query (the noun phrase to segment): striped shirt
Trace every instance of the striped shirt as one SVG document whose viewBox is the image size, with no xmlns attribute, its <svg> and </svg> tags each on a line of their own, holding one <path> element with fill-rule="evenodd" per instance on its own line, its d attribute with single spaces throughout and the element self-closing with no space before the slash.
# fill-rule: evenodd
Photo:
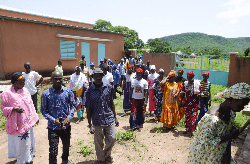
<svg viewBox="0 0 250 164">
<path fill-rule="evenodd" d="M 202 80 L 201 82 L 200 80 L 202 94 L 201 97 L 208 97 L 209 95 L 209 90 L 211 86 L 211 83 L 209 81 L 205 82 Z"/>
</svg>

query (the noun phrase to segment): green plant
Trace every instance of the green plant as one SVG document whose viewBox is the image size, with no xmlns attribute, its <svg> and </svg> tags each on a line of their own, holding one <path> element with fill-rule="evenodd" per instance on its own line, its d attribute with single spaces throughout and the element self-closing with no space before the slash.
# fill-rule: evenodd
<svg viewBox="0 0 250 164">
<path fill-rule="evenodd" d="M 155 133 L 162 133 L 164 131 L 161 129 L 155 129 Z"/>
<path fill-rule="evenodd" d="M 80 153 L 83 154 L 84 158 L 85 157 L 88 155 L 90 155 L 92 151 L 91 147 L 87 146 L 89 145 L 85 145 L 82 147 L 77 147 L 80 149 Z"/>
<path fill-rule="evenodd" d="M 234 126 L 238 128 L 242 127 L 247 121 L 248 120 L 250 119 L 250 116 L 243 115 L 242 112 L 237 112 L 234 122 Z M 247 128 L 248 128 L 249 130 L 250 126 L 249 124 Z"/>
<path fill-rule="evenodd" d="M 185 116 L 180 120 L 181 121 L 177 123 L 176 126 L 179 127 L 184 127 L 185 125 Z"/>
<path fill-rule="evenodd" d="M 126 132 L 118 132 L 116 135 L 118 141 L 128 141 L 129 140 L 136 141 L 136 137 L 135 132 L 127 130 Z"/>
</svg>

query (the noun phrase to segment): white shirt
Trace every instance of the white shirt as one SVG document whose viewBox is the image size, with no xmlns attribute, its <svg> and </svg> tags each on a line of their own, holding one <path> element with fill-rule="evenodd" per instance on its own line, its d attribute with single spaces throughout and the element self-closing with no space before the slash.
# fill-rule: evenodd
<svg viewBox="0 0 250 164">
<path fill-rule="evenodd" d="M 118 69 L 121 75 L 125 75 L 126 73 L 125 74 L 126 66 L 125 64 L 118 64 Z"/>
<path fill-rule="evenodd" d="M 107 73 L 104 77 L 103 75 L 102 81 L 104 86 L 107 86 L 109 83 L 109 86 L 112 81 L 113 83 L 113 77 L 112 73 L 108 72 Z"/>
<path fill-rule="evenodd" d="M 144 89 L 148 89 L 148 84 L 146 80 L 144 79 L 142 79 L 139 81 L 136 79 L 132 81 L 131 86 L 133 89 L 132 98 L 137 99 L 144 99 Z"/>
<path fill-rule="evenodd" d="M 36 84 L 36 80 L 41 78 L 42 76 L 37 73 L 38 72 L 32 71 L 31 72 L 27 74 L 24 72 L 21 73 L 24 75 L 25 79 L 25 83 L 24 87 L 27 88 L 30 94 L 30 95 L 34 95 L 37 91 L 37 87 L 35 86 Z"/>
<path fill-rule="evenodd" d="M 136 73 L 132 73 L 130 76 L 127 72 L 126 76 L 125 74 L 126 82 L 132 82 L 134 79 L 135 81 Z"/>
<path fill-rule="evenodd" d="M 152 74 L 151 73 L 148 75 L 148 79 L 154 80 L 155 79 L 160 76 L 159 75 L 159 74 L 156 73 Z"/>
<path fill-rule="evenodd" d="M 76 91 L 82 88 L 82 87 L 86 87 L 86 88 L 88 87 L 88 83 L 85 75 L 81 72 L 80 71 L 80 75 L 76 75 L 76 73 L 72 74 L 70 78 L 69 87 L 72 91 Z"/>
</svg>

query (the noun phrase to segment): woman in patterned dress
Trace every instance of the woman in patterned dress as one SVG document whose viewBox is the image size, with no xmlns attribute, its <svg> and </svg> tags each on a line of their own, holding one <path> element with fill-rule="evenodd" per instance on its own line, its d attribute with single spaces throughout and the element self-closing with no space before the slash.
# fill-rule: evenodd
<svg viewBox="0 0 250 164">
<path fill-rule="evenodd" d="M 149 98 L 149 109 L 148 109 L 150 113 L 150 116 L 152 116 L 152 113 L 155 109 L 155 102 L 153 98 L 154 97 L 153 88 L 152 88 L 154 81 L 154 80 L 160 75 L 156 73 L 155 70 L 155 68 L 156 70 L 155 65 L 150 65 L 150 74 L 148 75 L 148 79 L 147 79 L 149 90 L 148 88 Z"/>
<path fill-rule="evenodd" d="M 181 101 L 182 90 L 184 83 L 186 80 L 183 76 L 182 78 L 184 71 L 183 69 L 179 69 L 178 72 L 178 76 L 176 78 L 176 83 L 178 84 L 179 92 L 177 96 L 178 111 L 179 113 L 178 117 L 179 121 L 183 118 L 185 114 L 185 110 L 183 106 L 184 104 L 184 100 Z"/>
<path fill-rule="evenodd" d="M 238 83 L 229 88 L 224 91 L 223 96 L 226 100 L 220 105 L 218 110 L 214 112 L 209 111 L 207 112 L 213 114 L 206 114 L 200 121 L 198 125 L 197 132 L 191 147 L 187 162 L 189 164 L 195 164 L 199 163 L 204 164 L 211 163 L 213 164 L 218 163 L 223 164 L 236 163 L 231 156 L 231 140 L 237 138 L 239 134 L 243 131 L 250 122 L 249 119 L 246 124 L 239 130 L 233 127 L 236 114 L 236 112 L 240 112 L 244 107 L 244 106 L 248 104 L 250 99 L 250 86 L 245 83 Z"/>
<path fill-rule="evenodd" d="M 182 93 L 181 102 L 183 99 L 185 95 L 185 101 L 184 105 L 185 113 L 186 122 L 185 120 L 186 126 L 185 124 L 186 129 L 186 133 L 185 131 L 184 134 L 188 134 L 189 133 L 192 137 L 194 130 L 195 132 L 195 126 L 197 115 L 197 107 L 200 107 L 200 95 L 199 97 L 200 91 L 200 83 L 198 80 L 194 80 L 194 75 L 193 71 L 189 71 L 188 73 L 187 71 L 187 79 L 189 80 L 184 82 L 184 86 L 182 89 L 183 92 Z M 182 106 L 180 103 L 179 106 Z"/>
<path fill-rule="evenodd" d="M 178 91 L 179 91 L 177 82 L 176 84 L 175 82 L 176 76 L 176 72 L 172 70 L 168 75 L 168 77 L 164 79 L 161 83 L 161 87 L 164 92 L 163 95 L 163 100 L 162 111 L 160 120 L 163 124 L 164 131 L 165 130 L 168 128 L 170 128 L 175 125 L 176 125 L 177 121 L 178 110 L 177 99 Z M 168 81 L 167 83 L 167 79 L 169 79 Z"/>
<path fill-rule="evenodd" d="M 154 95 L 153 99 L 155 100 L 155 113 L 154 111 L 155 117 L 155 122 L 158 122 L 160 119 L 161 114 L 162 110 L 162 105 L 163 91 L 160 84 L 163 79 L 164 74 L 164 70 L 161 68 L 160 67 L 158 74 L 159 72 L 159 77 L 157 77 L 154 81 L 154 83 L 152 87 L 154 89 L 153 92 L 154 90 Z"/>
</svg>

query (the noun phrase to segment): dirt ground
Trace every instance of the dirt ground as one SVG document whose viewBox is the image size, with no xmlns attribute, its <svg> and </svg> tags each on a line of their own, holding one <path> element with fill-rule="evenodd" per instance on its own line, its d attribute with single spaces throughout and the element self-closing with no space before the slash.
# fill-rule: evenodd
<svg viewBox="0 0 250 164">
<path fill-rule="evenodd" d="M 112 155 L 114 158 L 114 164 L 157 164 L 170 163 L 182 164 L 186 163 L 189 152 L 189 146 L 191 145 L 193 138 L 183 134 L 185 128 L 181 127 L 176 127 L 169 131 L 162 131 L 162 123 L 155 124 L 152 117 L 147 117 L 144 127 L 141 131 L 135 131 L 137 140 L 135 142 L 131 141 L 117 142 L 112 151 Z M 69 159 L 76 164 L 90 164 L 95 163 L 96 159 L 95 151 L 93 141 L 93 135 L 88 132 L 87 123 L 87 118 L 78 124 L 75 124 L 76 120 L 74 117 L 71 123 L 72 129 L 70 154 Z M 41 116 L 39 125 L 34 127 L 37 151 L 34 158 L 34 164 L 48 164 L 49 154 L 49 148 L 47 124 L 47 120 Z M 1 164 L 14 164 L 16 159 L 8 159 L 8 137 L 5 131 L 1 130 L 0 133 L 0 150 Z M 241 151 L 243 142 L 239 139 L 234 143 L 232 145 L 232 155 L 240 164 L 242 159 L 237 155 L 235 155 L 237 151 Z M 125 132 L 129 127 L 128 116 L 122 117 L 118 116 L 120 125 L 117 129 L 117 132 Z M 88 145 L 92 148 L 92 153 L 85 157 L 80 153 L 79 144 L 81 140 L 83 145 Z M 59 146 L 58 159 L 58 163 L 61 163 L 62 145 L 60 140 Z M 122 111 L 120 109 L 117 114 L 120 115 Z M 156 133 L 158 129 L 161 133 Z"/>
</svg>

